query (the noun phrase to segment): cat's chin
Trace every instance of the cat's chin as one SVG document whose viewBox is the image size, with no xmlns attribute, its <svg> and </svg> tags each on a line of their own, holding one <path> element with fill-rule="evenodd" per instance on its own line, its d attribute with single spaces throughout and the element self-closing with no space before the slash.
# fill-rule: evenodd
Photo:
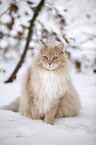
<svg viewBox="0 0 96 145">
<path fill-rule="evenodd" d="M 51 71 L 52 70 L 58 69 L 56 68 L 59 66 L 53 67 L 47 66 L 43 66 L 44 68 Z"/>
</svg>

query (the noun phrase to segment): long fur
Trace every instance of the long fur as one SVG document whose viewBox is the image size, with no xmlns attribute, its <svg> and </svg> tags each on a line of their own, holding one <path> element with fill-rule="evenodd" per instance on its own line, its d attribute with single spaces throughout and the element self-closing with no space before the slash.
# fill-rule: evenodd
<svg viewBox="0 0 96 145">
<path fill-rule="evenodd" d="M 19 108 L 20 104 L 19 106 L 20 102 L 19 100 L 21 99 L 19 97 L 17 98 L 12 102 L 8 105 L 1 107 L 1 109 L 6 110 L 10 110 L 16 112 L 20 111 L 19 110 Z"/>
<path fill-rule="evenodd" d="M 80 109 L 80 100 L 77 93 L 71 80 L 70 73 L 70 66 L 68 61 L 62 49 L 63 45 L 61 43 L 59 46 L 55 47 L 49 47 L 45 45 L 45 44 L 41 42 L 41 48 L 42 48 L 39 55 L 35 58 L 31 65 L 28 69 L 23 79 L 22 90 L 20 100 L 16 101 L 10 105 L 6 107 L 5 108 L 5 109 L 9 109 L 13 111 L 20 111 L 22 115 L 24 115 L 30 117 L 34 119 L 38 119 L 45 118 L 46 123 L 54 124 L 54 118 L 57 117 L 68 117 L 72 116 L 77 115 Z M 52 63 L 51 69 L 47 62 L 51 60 L 45 61 L 42 57 L 42 55 L 48 55 L 53 57 L 58 55 L 58 59 Z M 18 108 L 13 109 L 12 110 L 12 106 L 16 106 Z"/>
</svg>

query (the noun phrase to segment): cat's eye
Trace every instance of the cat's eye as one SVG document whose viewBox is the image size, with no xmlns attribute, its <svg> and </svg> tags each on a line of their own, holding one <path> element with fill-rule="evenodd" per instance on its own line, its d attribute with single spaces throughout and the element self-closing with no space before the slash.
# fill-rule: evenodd
<svg viewBox="0 0 96 145">
<path fill-rule="evenodd" d="M 53 57 L 53 60 L 55 60 L 59 57 L 55 56 L 57 57 Z"/>
<path fill-rule="evenodd" d="M 43 56 L 44 58 L 44 59 L 48 60 L 48 57 L 47 56 Z"/>
</svg>

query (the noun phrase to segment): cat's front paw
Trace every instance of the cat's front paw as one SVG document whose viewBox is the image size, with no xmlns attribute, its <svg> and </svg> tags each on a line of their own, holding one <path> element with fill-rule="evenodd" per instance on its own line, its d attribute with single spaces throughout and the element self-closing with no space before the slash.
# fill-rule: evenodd
<svg viewBox="0 0 96 145">
<path fill-rule="evenodd" d="M 41 117 L 38 115 L 32 115 L 32 119 L 35 120 L 41 120 Z"/>
<path fill-rule="evenodd" d="M 54 119 L 46 118 L 45 117 L 45 121 L 47 124 L 54 125 Z"/>
</svg>

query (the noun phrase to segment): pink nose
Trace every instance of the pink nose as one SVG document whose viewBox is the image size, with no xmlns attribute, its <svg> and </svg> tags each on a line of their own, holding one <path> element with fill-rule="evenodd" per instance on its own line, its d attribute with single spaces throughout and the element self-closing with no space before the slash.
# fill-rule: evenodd
<svg viewBox="0 0 96 145">
<path fill-rule="evenodd" d="M 51 63 L 53 62 L 48 62 L 49 65 L 53 64 Z"/>
</svg>

